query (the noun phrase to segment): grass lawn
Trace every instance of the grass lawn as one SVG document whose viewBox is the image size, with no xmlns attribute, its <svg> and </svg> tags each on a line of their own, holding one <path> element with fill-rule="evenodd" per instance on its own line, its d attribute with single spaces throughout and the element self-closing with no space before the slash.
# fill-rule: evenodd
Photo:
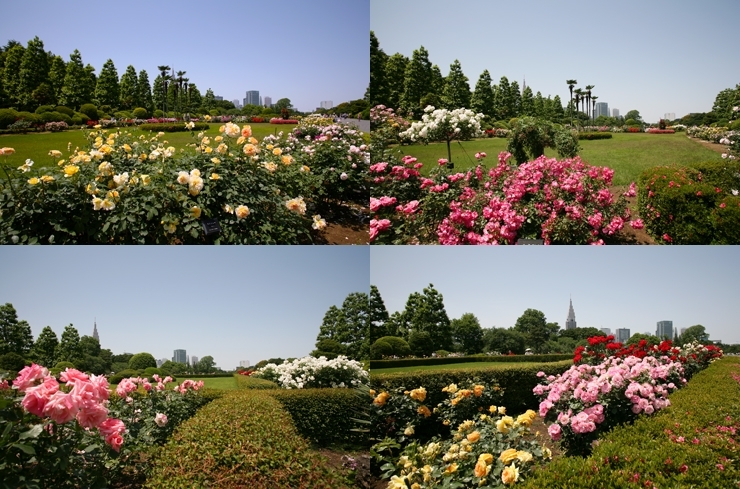
<svg viewBox="0 0 740 489">
<path fill-rule="evenodd" d="M 667 134 L 627 133 L 615 133 L 612 139 L 587 141 L 579 141 L 582 148 L 580 155 L 583 160 L 592 165 L 609 167 L 615 170 L 613 185 L 629 185 L 631 181 L 636 181 L 643 170 L 654 166 L 675 164 L 687 166 L 701 162 L 721 160 L 720 154 L 704 147 L 698 143 L 689 139 L 684 133 Z M 488 156 L 484 161 L 487 167 L 497 165 L 497 157 L 500 152 L 505 151 L 509 141 L 503 137 L 451 143 L 451 154 L 456 170 L 464 170 L 475 166 L 475 152 L 486 152 Z M 427 174 L 436 166 L 438 158 L 447 158 L 447 150 L 446 143 L 434 143 L 426 146 L 422 145 L 403 146 L 397 147 L 403 155 L 412 155 L 424 164 L 422 173 Z M 549 157 L 557 157 L 557 151 L 548 148 L 545 153 Z"/>
<path fill-rule="evenodd" d="M 430 371 L 457 369 L 464 369 L 469 368 L 478 370 L 482 368 L 495 369 L 517 368 L 543 365 L 543 362 L 468 362 L 466 363 L 458 363 L 438 365 L 415 366 L 407 367 L 400 367 L 377 369 L 371 369 L 371 374 L 385 374 L 423 370 Z"/>
<path fill-rule="evenodd" d="M 236 379 L 233 377 L 205 377 L 183 376 L 178 376 L 178 382 L 181 382 L 182 380 L 189 379 L 197 381 L 202 380 L 204 381 L 204 387 L 206 388 L 222 390 L 238 390 Z"/>
<path fill-rule="evenodd" d="M 0 157 L 0 165 L 6 164 L 10 166 L 18 167 L 27 159 L 33 160 L 36 167 L 55 165 L 56 161 L 48 155 L 50 150 L 58 150 L 62 152 L 65 159 L 68 155 L 67 148 L 69 143 L 73 151 L 77 147 L 87 150 L 86 130 L 76 129 L 62 132 L 52 133 L 7 134 L 0 135 L 0 147 L 11 147 L 17 151 L 11 157 Z M 250 123 L 253 132 L 253 136 L 259 140 L 270 134 L 276 134 L 282 131 L 286 134 L 296 126 L 288 124 L 280 125 L 265 123 Z M 194 142 L 194 137 L 188 132 L 178 132 L 174 133 L 166 133 L 161 140 L 178 149 L 183 148 L 192 152 L 193 148 L 187 148 L 186 145 Z M 123 133 L 130 132 L 135 139 L 142 134 L 149 136 L 149 131 L 141 131 L 135 127 L 112 129 L 120 129 Z M 218 136 L 221 123 L 209 123 L 210 129 L 204 133 L 212 137 Z"/>
</svg>

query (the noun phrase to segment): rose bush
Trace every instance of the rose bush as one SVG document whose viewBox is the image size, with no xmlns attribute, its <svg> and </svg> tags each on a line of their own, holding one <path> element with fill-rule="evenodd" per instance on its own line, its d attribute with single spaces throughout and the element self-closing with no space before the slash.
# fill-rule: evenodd
<svg viewBox="0 0 740 489">
<path fill-rule="evenodd" d="M 323 356 L 317 358 L 309 356 L 290 361 L 286 360 L 280 365 L 269 363 L 255 372 L 253 376 L 274 382 L 284 388 L 289 389 L 318 388 L 324 387 L 341 388 L 352 388 L 368 383 L 369 375 L 360 362 L 348 359 L 345 355 L 339 355 L 338 357 L 330 360 Z"/>
</svg>

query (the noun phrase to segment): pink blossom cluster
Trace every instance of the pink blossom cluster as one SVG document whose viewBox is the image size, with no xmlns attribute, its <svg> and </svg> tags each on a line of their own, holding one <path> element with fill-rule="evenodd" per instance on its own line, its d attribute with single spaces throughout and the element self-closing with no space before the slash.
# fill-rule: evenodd
<svg viewBox="0 0 740 489">
<path fill-rule="evenodd" d="M 42 418 L 47 417 L 58 424 L 64 424 L 76 419 L 80 426 L 87 428 L 97 428 L 106 441 L 115 451 L 119 451 L 123 442 L 124 423 L 118 419 L 108 417 L 107 403 L 109 396 L 109 385 L 105 376 L 88 375 L 77 370 L 68 368 L 60 374 L 60 379 L 68 390 L 63 390 L 54 376 L 50 375 L 48 369 L 36 364 L 24 368 L 13 382 L 13 386 L 20 392 L 25 394 L 21 404 L 26 411 Z"/>
<path fill-rule="evenodd" d="M 200 380 L 201 381 L 194 381 L 189 379 L 185 379 L 179 386 L 174 386 L 174 390 L 182 394 L 184 394 L 189 390 L 197 391 L 201 389 L 204 385 L 204 381 Z"/>
<path fill-rule="evenodd" d="M 625 358 L 617 357 L 609 357 L 597 365 L 582 364 L 573 366 L 559 377 L 548 376 L 545 384 L 538 384 L 532 391 L 542 399 L 539 408 L 539 413 L 543 418 L 555 421 L 547 428 L 552 440 L 558 440 L 567 428 L 575 434 L 595 432 L 606 419 L 604 407 L 610 405 L 618 405 L 624 397 L 631 402 L 631 413 L 635 415 L 642 413 L 651 414 L 670 405 L 668 394 L 687 381 L 683 377 L 684 369 L 682 364 L 667 357 L 658 358 L 650 356 L 642 358 L 631 356 Z M 538 377 L 544 377 L 545 373 L 539 372 Z M 630 413 L 623 413 L 625 417 L 629 417 Z"/>
</svg>

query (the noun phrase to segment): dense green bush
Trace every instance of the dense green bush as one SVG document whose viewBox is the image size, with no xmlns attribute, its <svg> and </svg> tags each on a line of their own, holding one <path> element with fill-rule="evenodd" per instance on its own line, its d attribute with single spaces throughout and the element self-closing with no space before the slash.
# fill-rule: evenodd
<svg viewBox="0 0 740 489">
<path fill-rule="evenodd" d="M 180 426 L 171 439 L 154 457 L 153 468 L 145 487 L 161 489 L 179 489 L 183 487 L 217 487 L 221 489 L 233 489 L 247 487 L 254 489 L 270 489 L 281 487 L 300 489 L 332 489 L 349 485 L 318 453 L 311 451 L 308 442 L 299 435 L 289 415 L 278 401 L 265 392 L 249 390 L 231 392 L 205 406 L 187 423 Z"/>
<path fill-rule="evenodd" d="M 401 357 L 405 357 L 411 355 L 411 349 L 408 343 L 402 338 L 394 336 L 385 336 L 376 340 L 371 346 L 371 358 L 374 360 L 380 360 L 384 357 L 394 356 Z"/>
<path fill-rule="evenodd" d="M 25 367 L 25 362 L 24 357 L 14 352 L 10 352 L 0 355 L 0 370 L 6 370 L 11 372 L 11 377 L 13 377 L 12 373 L 13 374 L 17 375 L 17 373 Z"/>
<path fill-rule="evenodd" d="M 573 354 L 540 354 L 538 355 L 477 355 L 453 357 L 446 357 L 442 358 L 438 357 L 377 360 L 371 361 L 371 369 L 376 370 L 387 368 L 409 367 L 414 366 L 451 364 L 475 362 L 500 362 L 504 363 L 531 362 L 556 362 L 572 359 Z"/>
<path fill-rule="evenodd" d="M 367 434 L 362 432 L 352 431 L 360 426 L 353 418 L 357 418 L 359 413 L 367 406 L 368 398 L 364 396 L 360 397 L 355 389 L 344 389 L 325 388 L 321 389 L 283 389 L 270 391 L 271 395 L 279 401 L 291 416 L 299 432 L 307 439 L 321 446 L 341 444 L 347 444 L 367 446 L 369 442 Z"/>
<path fill-rule="evenodd" d="M 59 105 L 55 109 L 55 111 L 66 114 L 67 115 L 71 117 L 75 114 L 74 110 L 68 107 Z"/>
<path fill-rule="evenodd" d="M 726 159 L 719 161 L 705 162 L 692 165 L 692 168 L 696 169 L 699 173 L 697 178 L 701 181 L 709 184 L 726 192 L 733 189 L 740 190 L 740 161 Z"/>
<path fill-rule="evenodd" d="M 73 124 L 78 125 L 86 125 L 88 120 L 90 120 L 89 118 L 86 114 L 78 113 L 73 113 L 73 117 L 72 118 Z"/>
<path fill-rule="evenodd" d="M 158 109 L 156 109 L 153 113 L 153 117 L 156 118 L 160 118 L 164 117 L 164 113 L 162 110 Z"/>
<path fill-rule="evenodd" d="M 612 134 L 609 132 L 583 132 L 578 134 L 578 140 L 591 140 L 608 139 L 612 139 Z"/>
<path fill-rule="evenodd" d="M 546 147 L 556 148 L 560 157 L 569 158 L 575 157 L 580 149 L 576 132 L 569 130 L 545 120 L 529 117 L 521 117 L 511 124 L 511 131 L 507 151 L 513 155 L 518 164 L 534 160 L 543 155 Z"/>
<path fill-rule="evenodd" d="M 475 369 L 471 368 L 457 369 L 423 370 L 391 374 L 374 373 L 371 366 L 371 375 L 370 379 L 371 387 L 377 391 L 389 390 L 400 387 L 408 389 L 414 389 L 423 386 L 427 391 L 427 404 L 434 406 L 441 402 L 448 396 L 441 390 L 452 383 L 460 383 L 475 377 L 479 382 L 492 384 L 497 383 L 504 391 L 504 406 L 511 412 L 523 412 L 527 409 L 537 409 L 539 404 L 537 399 L 531 390 L 538 384 L 540 379 L 536 376 L 537 372 L 542 371 L 549 375 L 558 375 L 569 369 L 572 364 L 572 359 L 560 362 L 544 363 L 539 365 L 526 367 L 518 367 L 512 364 L 511 368 L 485 368 Z"/>
<path fill-rule="evenodd" d="M 55 364 L 53 368 L 49 369 L 51 374 L 55 376 L 58 376 L 60 372 L 62 372 L 68 368 L 72 369 L 77 367 L 71 362 L 67 361 L 62 361 Z"/>
<path fill-rule="evenodd" d="M 13 109 L 0 109 L 0 129 L 6 129 L 10 124 L 14 123 L 18 116 L 18 113 Z"/>
<path fill-rule="evenodd" d="M 132 369 L 124 369 L 109 377 L 109 384 L 118 384 L 123 378 L 138 377 L 140 371 Z"/>
<path fill-rule="evenodd" d="M 209 124 L 200 122 L 194 123 L 194 127 L 192 129 L 186 128 L 184 122 L 178 122 L 174 123 L 146 123 L 138 126 L 142 131 L 165 132 L 178 132 L 201 131 L 205 131 L 210 128 Z"/>
<path fill-rule="evenodd" d="M 17 113 L 17 120 L 24 120 L 28 122 L 33 125 L 39 124 L 43 122 L 40 115 L 29 112 L 23 111 Z"/>
<path fill-rule="evenodd" d="M 55 110 L 53 106 L 45 105 L 40 105 L 35 111 L 36 114 L 41 114 L 49 112 L 54 112 Z"/>
<path fill-rule="evenodd" d="M 640 418 L 631 425 L 620 426 L 603 436 L 589 458 L 573 457 L 562 457 L 532 476 L 523 487 L 532 488 L 570 489 L 639 487 L 684 488 L 692 487 L 711 488 L 729 487 L 729 481 L 737 481 L 740 477 L 740 469 L 735 462 L 740 428 L 740 391 L 739 387 L 740 361 L 737 357 L 725 357 L 694 376 L 687 386 L 670 396 L 671 406 L 652 416 Z"/>
<path fill-rule="evenodd" d="M 271 381 L 251 376 L 236 374 L 235 376 L 237 383 L 238 389 L 256 389 L 260 390 L 273 389 L 279 389 L 280 387 L 275 383 Z"/>
<path fill-rule="evenodd" d="M 718 202 L 720 203 L 711 212 L 710 219 L 714 232 L 712 244 L 727 245 L 733 245 L 740 244 L 740 197 L 734 196 L 728 196 Z"/>
<path fill-rule="evenodd" d="M 133 110 L 133 114 L 136 119 L 144 119 L 148 118 L 149 114 L 146 108 L 138 107 Z"/>
<path fill-rule="evenodd" d="M 150 367 L 156 368 L 156 361 L 154 357 L 149 353 L 144 352 L 133 355 L 129 361 L 129 369 L 136 370 L 143 370 Z"/>
<path fill-rule="evenodd" d="M 99 116 L 98 110 L 96 106 L 92 104 L 84 104 L 80 107 L 79 112 L 83 113 L 88 116 L 92 120 L 98 120 Z"/>
</svg>

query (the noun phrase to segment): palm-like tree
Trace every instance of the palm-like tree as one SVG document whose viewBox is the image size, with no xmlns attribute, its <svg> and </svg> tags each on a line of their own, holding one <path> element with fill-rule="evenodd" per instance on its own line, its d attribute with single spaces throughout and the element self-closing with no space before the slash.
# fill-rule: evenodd
<svg viewBox="0 0 740 489">
<path fill-rule="evenodd" d="M 598 96 L 592 96 L 591 98 L 593 106 L 592 112 L 593 116 L 593 119 L 595 119 L 595 107 L 596 101 L 598 98 Z"/>
<path fill-rule="evenodd" d="M 572 109 L 573 99 L 573 89 L 576 84 L 577 84 L 577 80 L 573 79 L 568 79 L 570 80 L 566 80 L 566 84 L 568 84 L 570 92 L 571 110 L 571 126 L 572 124 L 572 119 L 573 113 Z"/>
<path fill-rule="evenodd" d="M 584 95 L 585 95 L 582 89 L 579 88 L 574 91 L 576 95 L 576 107 L 578 111 L 582 111 L 582 107 L 581 103 L 584 99 Z"/>
<path fill-rule="evenodd" d="M 181 95 L 183 87 L 183 80 L 184 80 L 183 76 L 187 72 L 183 71 L 177 71 L 177 77 L 173 80 L 177 82 L 176 87 L 175 99 L 177 102 L 177 110 L 178 114 L 181 110 Z"/>
<path fill-rule="evenodd" d="M 167 88 L 168 82 L 167 84 L 168 78 L 167 71 L 169 71 L 170 67 L 166 65 L 162 65 L 158 66 L 159 71 L 162 78 L 163 86 L 163 111 L 166 117 L 167 107 Z"/>
<path fill-rule="evenodd" d="M 588 114 L 591 104 L 591 97 L 592 89 L 596 86 L 592 85 L 587 85 L 585 89 L 586 90 L 587 108 L 587 112 Z"/>
</svg>

